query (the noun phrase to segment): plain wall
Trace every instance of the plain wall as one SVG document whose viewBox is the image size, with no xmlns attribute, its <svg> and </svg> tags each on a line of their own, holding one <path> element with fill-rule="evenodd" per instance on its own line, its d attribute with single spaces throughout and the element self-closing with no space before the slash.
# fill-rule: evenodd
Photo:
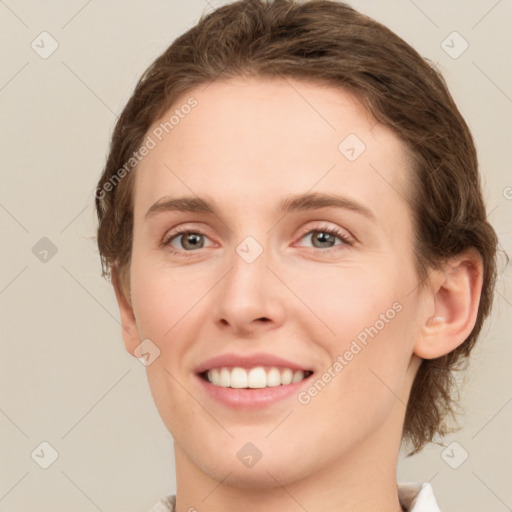
<svg viewBox="0 0 512 512">
<path fill-rule="evenodd" d="M 143 365 L 125 351 L 112 285 L 101 278 L 100 260 L 94 240 L 96 227 L 93 192 L 102 169 L 114 123 L 143 71 L 175 38 L 196 23 L 203 12 L 210 12 L 219 2 L 164 0 L 128 3 L 121 1 L 16 1 L 0 2 L 0 32 L 2 61 L 0 79 L 1 156 L 0 221 L 2 240 L 0 275 L 1 362 L 0 367 L 0 511 L 145 511 L 163 495 L 176 492 L 172 440 L 159 416 L 150 393 Z M 505 251 L 512 247 L 510 222 L 512 210 L 512 69 L 510 62 L 512 43 L 512 2 L 491 0 L 398 0 L 394 1 L 354 0 L 348 3 L 388 26 L 439 67 L 473 133 L 479 151 L 487 210 Z M 512 487 L 510 483 L 512 406 L 510 320 L 512 310 L 511 273 L 501 265 L 493 316 L 486 324 L 473 356 L 460 401 L 467 413 L 460 421 L 463 430 L 444 439 L 449 451 L 433 444 L 416 456 L 399 460 L 399 481 L 430 481 L 443 511 L 498 512 L 512 509 Z M 46 470 L 36 463 L 38 453 L 50 454 L 44 440 L 58 452 L 58 459 Z M 450 57 L 441 42 L 456 30 L 469 45 L 465 52 L 453 59 L 463 42 L 457 35 L 449 37 Z M 44 30 L 59 44 L 55 53 L 43 59 L 39 54 L 50 51 L 52 42 Z"/>
</svg>

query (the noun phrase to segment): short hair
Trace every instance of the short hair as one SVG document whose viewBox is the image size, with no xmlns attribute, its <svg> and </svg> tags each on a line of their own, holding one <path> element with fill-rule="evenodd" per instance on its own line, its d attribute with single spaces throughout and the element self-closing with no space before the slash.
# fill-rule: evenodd
<svg viewBox="0 0 512 512">
<path fill-rule="evenodd" d="M 423 360 L 413 383 L 404 420 L 402 439 L 412 447 L 411 455 L 419 451 L 437 435 L 443 436 L 452 431 L 446 421 L 449 415 L 453 417 L 457 400 L 452 395 L 457 386 L 454 374 L 468 358 L 492 305 L 496 275 L 497 235 L 487 219 L 481 187 L 476 150 L 469 128 L 456 106 L 443 77 L 434 65 L 388 28 L 344 3 L 330 0 L 240 0 L 220 7 L 200 19 L 198 23 L 175 40 L 149 67 L 140 78 L 114 129 L 107 161 L 96 190 L 96 206 L 99 223 L 97 234 L 103 277 L 110 278 L 113 265 L 118 269 L 123 292 L 130 302 L 129 277 L 133 223 L 133 184 L 136 162 L 130 159 L 139 148 L 151 125 L 162 117 L 180 96 L 198 86 L 217 80 L 244 77 L 290 78 L 338 88 L 353 94 L 378 121 L 390 129 L 402 141 L 411 160 L 409 201 L 414 229 L 414 261 L 420 283 L 425 282 L 431 269 L 440 268 L 447 259 L 471 247 L 477 250 L 483 261 L 483 283 L 476 322 L 468 338 L 453 351 L 439 358 Z M 112 180 L 123 168 L 122 179 L 114 186 Z"/>
</svg>

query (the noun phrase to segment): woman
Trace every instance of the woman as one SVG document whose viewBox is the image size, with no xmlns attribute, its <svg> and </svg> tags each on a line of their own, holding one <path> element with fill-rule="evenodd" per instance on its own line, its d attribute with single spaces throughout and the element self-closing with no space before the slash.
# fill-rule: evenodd
<svg viewBox="0 0 512 512">
<path fill-rule="evenodd" d="M 158 502 L 153 510 L 264 511 L 439 511 L 430 484 L 396 483 L 397 459 L 402 442 L 415 453 L 448 429 L 445 419 L 452 413 L 452 370 L 468 357 L 491 307 L 496 271 L 496 235 L 486 218 L 473 139 L 441 76 L 419 54 L 390 30 L 342 3 L 320 0 L 302 2 L 243 0 L 220 7 L 179 38 L 146 70 L 116 125 L 106 166 L 97 188 L 98 241 L 105 277 L 111 277 L 120 309 L 126 350 L 143 360 L 156 406 L 175 443 L 177 493 Z"/>
</svg>

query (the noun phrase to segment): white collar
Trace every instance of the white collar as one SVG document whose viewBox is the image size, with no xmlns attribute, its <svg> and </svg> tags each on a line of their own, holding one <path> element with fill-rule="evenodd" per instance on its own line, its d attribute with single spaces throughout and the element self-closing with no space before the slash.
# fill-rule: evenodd
<svg viewBox="0 0 512 512">
<path fill-rule="evenodd" d="M 406 508 L 407 512 L 441 512 L 434 495 L 431 485 L 427 482 L 423 483 L 413 482 L 403 482 L 398 484 L 398 492 L 400 504 Z"/>
</svg>

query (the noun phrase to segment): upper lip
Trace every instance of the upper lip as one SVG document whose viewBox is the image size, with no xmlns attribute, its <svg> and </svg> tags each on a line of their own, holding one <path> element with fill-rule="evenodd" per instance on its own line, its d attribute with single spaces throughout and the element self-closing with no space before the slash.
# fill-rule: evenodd
<svg viewBox="0 0 512 512">
<path fill-rule="evenodd" d="M 289 368 L 293 370 L 301 370 L 312 371 L 312 370 L 300 364 L 271 354 L 263 353 L 257 353 L 246 355 L 230 353 L 231 354 L 224 354 L 213 357 L 202 362 L 194 371 L 198 374 L 213 368 L 228 367 L 233 367 L 252 368 L 258 366 L 269 366 Z"/>
</svg>

